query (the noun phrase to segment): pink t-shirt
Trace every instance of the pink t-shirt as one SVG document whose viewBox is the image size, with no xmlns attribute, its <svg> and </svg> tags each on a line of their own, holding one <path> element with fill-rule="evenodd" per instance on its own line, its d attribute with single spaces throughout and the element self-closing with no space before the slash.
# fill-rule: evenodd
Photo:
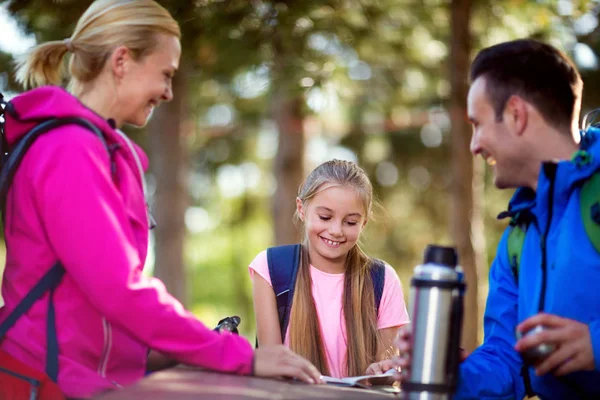
<svg viewBox="0 0 600 400">
<path fill-rule="evenodd" d="M 311 265 L 312 289 L 318 316 L 321 326 L 326 354 L 331 376 L 340 378 L 346 376 L 345 358 L 347 350 L 345 321 L 342 310 L 342 296 L 344 284 L 344 274 L 334 274 L 326 273 L 316 268 Z M 378 322 L 378 329 L 400 326 L 409 323 L 409 319 L 399 278 L 394 269 L 386 263 L 385 268 L 385 284 L 379 309 Z M 266 250 L 256 256 L 249 266 L 249 271 L 252 279 L 255 271 L 271 285 Z M 289 346 L 289 328 L 284 343 Z"/>
</svg>

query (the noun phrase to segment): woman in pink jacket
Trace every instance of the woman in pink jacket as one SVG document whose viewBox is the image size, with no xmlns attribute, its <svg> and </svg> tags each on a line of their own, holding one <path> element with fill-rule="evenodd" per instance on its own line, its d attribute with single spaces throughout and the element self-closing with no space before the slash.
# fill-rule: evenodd
<svg viewBox="0 0 600 400">
<path fill-rule="evenodd" d="M 80 117 L 90 122 L 102 132 L 106 143 L 87 129 L 74 124 L 62 126 L 40 136 L 27 151 L 17 171 L 7 197 L 5 219 L 7 259 L 2 290 L 5 305 L 0 311 L 0 323 L 55 263 L 60 260 L 66 273 L 53 294 L 58 348 L 58 385 L 68 397 L 87 397 L 104 390 L 130 384 L 144 376 L 149 348 L 172 360 L 218 371 L 261 376 L 289 376 L 312 382 L 319 381 L 319 374 L 312 364 L 281 346 L 264 347 L 254 351 L 248 341 L 236 335 L 222 335 L 207 328 L 166 291 L 161 281 L 142 275 L 148 244 L 149 221 L 144 192 L 143 173 L 149 161 L 143 151 L 117 129 L 125 124 L 143 126 L 156 106 L 172 98 L 171 80 L 178 67 L 181 49 L 179 26 L 166 10 L 151 0 L 97 0 L 81 17 L 72 36 L 64 41 L 49 42 L 33 48 L 18 66 L 17 79 L 27 87 L 40 87 L 13 98 L 11 112 L 6 113 L 6 138 L 10 147 L 42 120 L 57 117 Z M 3 338 L 0 348 L 15 358 L 39 370 L 44 371 L 47 349 L 46 321 L 51 296 L 46 292 Z M 52 85 L 62 83 L 61 66 L 67 53 L 70 57 L 69 92 Z"/>
</svg>

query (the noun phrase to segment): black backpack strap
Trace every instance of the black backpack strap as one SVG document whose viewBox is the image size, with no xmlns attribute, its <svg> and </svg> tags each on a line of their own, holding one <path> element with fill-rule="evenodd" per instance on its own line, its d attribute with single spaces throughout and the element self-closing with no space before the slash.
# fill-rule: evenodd
<svg viewBox="0 0 600 400">
<path fill-rule="evenodd" d="M 65 271 L 61 263 L 57 262 L 36 284 L 23 299 L 0 325 L 0 339 L 4 337 L 8 330 L 15 324 L 17 320 L 29 310 L 35 302 L 41 298 L 46 292 L 50 291 L 49 305 L 47 319 L 47 347 L 46 372 L 51 379 L 56 382 L 58 375 L 58 345 L 55 320 L 55 312 L 53 299 L 53 295 L 56 288 L 60 283 L 64 275 Z"/>
<path fill-rule="evenodd" d="M 38 137 L 49 131 L 65 125 L 78 125 L 93 132 L 100 139 L 110 156 L 110 152 L 107 145 L 102 131 L 89 121 L 85 119 L 72 117 L 74 118 L 59 118 L 47 120 L 40 123 L 19 140 L 11 150 L 7 158 L 0 171 L 0 210 L 4 217 L 4 212 L 8 193 L 10 186 L 18 168 L 26 152 Z"/>
<path fill-rule="evenodd" d="M 8 103 L 4 99 L 3 93 L 0 93 L 0 165 L 3 165 L 6 154 L 8 147 L 5 135 L 5 109 Z"/>
<path fill-rule="evenodd" d="M 269 273 L 272 285 L 276 298 L 282 342 L 284 341 L 288 326 L 297 274 L 300 262 L 301 248 L 299 243 L 294 245 L 288 245 L 273 247 L 267 249 L 267 257 Z"/>
<path fill-rule="evenodd" d="M 382 261 L 377 259 L 373 259 L 372 268 L 371 266 L 370 272 L 373 284 L 374 293 L 376 310 L 376 315 L 378 316 L 385 283 L 385 263 Z"/>
<path fill-rule="evenodd" d="M 18 168 L 26 152 L 38 137 L 49 131 L 65 125 L 78 125 L 92 132 L 99 138 L 106 149 L 111 160 L 111 171 L 113 160 L 102 131 L 87 119 L 73 117 L 65 118 L 55 118 L 40 122 L 17 142 L 6 157 L 8 149 L 4 132 L 4 113 L 9 112 L 18 119 L 17 115 L 10 102 L 5 102 L 0 94 L 0 130 L 2 147 L 0 148 L 2 161 L 0 171 L 0 210 L 4 220 L 8 192 Z M 33 304 L 47 292 L 49 292 L 49 303 L 47 317 L 47 340 L 46 373 L 56 383 L 58 376 L 58 343 L 56 329 L 54 298 L 54 292 L 64 276 L 65 270 L 61 263 L 57 262 L 41 279 L 0 325 L 0 338 L 4 337 L 8 330 L 15 324 L 17 320 L 29 310 Z"/>
</svg>

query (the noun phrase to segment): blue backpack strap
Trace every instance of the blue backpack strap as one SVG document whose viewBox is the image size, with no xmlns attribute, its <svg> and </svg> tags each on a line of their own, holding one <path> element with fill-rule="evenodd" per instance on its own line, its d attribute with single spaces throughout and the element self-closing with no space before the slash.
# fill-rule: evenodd
<svg viewBox="0 0 600 400">
<path fill-rule="evenodd" d="M 297 244 L 267 248 L 267 257 L 269 272 L 273 289 L 275 293 L 282 341 L 285 339 L 290 316 L 296 279 L 300 262 L 301 248 L 301 244 Z M 370 272 L 373 284 L 376 310 L 378 316 L 385 283 L 385 262 L 374 258 Z"/>
<path fill-rule="evenodd" d="M 370 271 L 373 284 L 374 293 L 376 310 L 376 315 L 379 316 L 379 311 L 385 283 L 385 263 L 378 259 L 373 259 L 373 263 Z"/>
<path fill-rule="evenodd" d="M 54 291 L 61 281 L 64 275 L 65 271 L 61 263 L 57 262 L 37 283 L 0 325 L 0 339 L 4 337 L 8 330 L 15 324 L 17 320 L 29 310 L 35 302 L 43 296 L 46 292 L 50 291 L 49 307 L 47 317 L 47 347 L 46 372 L 51 379 L 56 383 L 58 375 L 58 343 L 57 339 L 53 298 Z"/>
<path fill-rule="evenodd" d="M 270 278 L 276 299 L 282 341 L 284 341 L 288 326 L 296 279 L 297 274 L 300 262 L 301 248 L 299 243 L 294 245 L 288 245 L 273 247 L 267 249 L 267 258 Z"/>
</svg>

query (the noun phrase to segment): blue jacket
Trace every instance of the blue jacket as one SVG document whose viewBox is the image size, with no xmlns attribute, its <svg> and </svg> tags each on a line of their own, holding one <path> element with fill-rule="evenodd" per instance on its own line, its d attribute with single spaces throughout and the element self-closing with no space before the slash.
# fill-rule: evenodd
<svg viewBox="0 0 600 400">
<path fill-rule="evenodd" d="M 600 255 L 589 240 L 582 221 L 580 206 L 580 185 L 600 168 L 600 129 L 591 128 L 582 140 L 579 151 L 572 161 L 562 161 L 557 164 L 546 163 L 542 166 L 536 192 L 525 188 L 518 188 L 509 205 L 509 213 L 531 212 L 533 221 L 528 228 L 521 257 L 518 286 L 510 267 L 507 244 L 508 228 L 498 246 L 496 257 L 490 269 L 488 298 L 484 318 L 484 343 L 461 364 L 456 399 L 522 399 L 526 393 L 521 373 L 522 361 L 514 349 L 516 325 L 537 313 L 545 286 L 543 311 L 582 322 L 589 325 L 596 370 L 573 373 L 559 379 L 550 374 L 538 377 L 531 367 L 529 371 L 533 389 L 541 399 L 555 399 L 600 398 Z M 542 254 L 545 246 L 547 259 L 544 267 Z M 542 274 L 543 267 L 546 271 L 545 283 Z M 548 226 L 545 245 L 543 240 Z"/>
</svg>

